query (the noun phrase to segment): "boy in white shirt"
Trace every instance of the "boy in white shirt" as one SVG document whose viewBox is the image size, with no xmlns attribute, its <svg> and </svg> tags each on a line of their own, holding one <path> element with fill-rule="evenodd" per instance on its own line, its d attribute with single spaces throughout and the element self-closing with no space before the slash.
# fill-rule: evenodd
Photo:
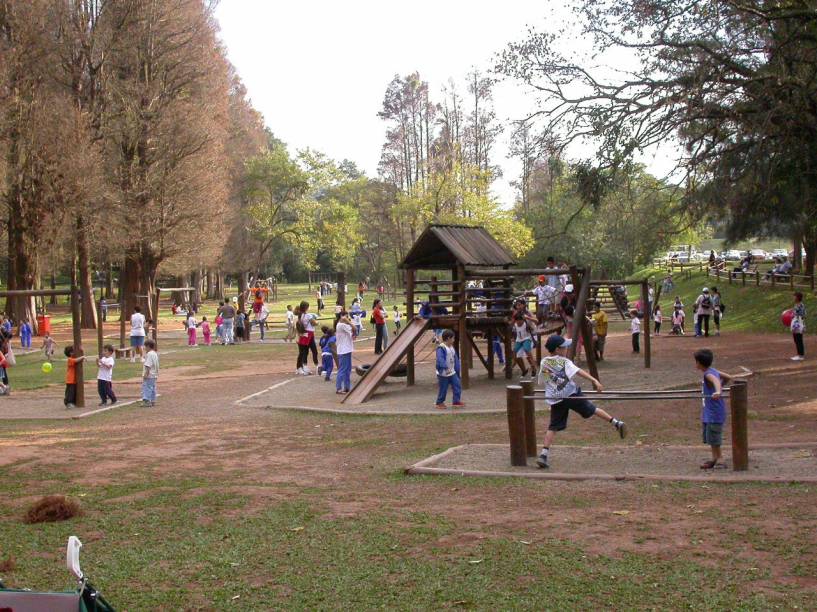
<svg viewBox="0 0 817 612">
<path fill-rule="evenodd" d="M 634 309 L 631 313 L 631 325 L 632 345 L 633 353 L 640 353 L 640 346 L 639 344 L 641 328 L 641 318 L 644 315 Z"/>
<path fill-rule="evenodd" d="M 145 346 L 148 351 L 144 359 L 143 364 L 142 401 L 142 407 L 155 406 L 157 393 L 156 389 L 159 371 L 159 357 L 156 348 L 156 343 L 152 339 L 145 341 Z"/>
<path fill-rule="evenodd" d="M 544 345 L 549 354 L 542 359 L 539 371 L 538 380 L 539 385 L 544 385 L 546 400 L 550 407 L 550 420 L 542 450 L 536 462 L 539 467 L 544 469 L 549 468 L 549 450 L 557 431 L 565 431 L 570 409 L 576 412 L 586 419 L 595 415 L 611 423 L 622 439 L 626 436 L 627 430 L 625 423 L 597 407 L 582 394 L 581 389 L 572 379 L 577 375 L 591 382 L 595 390 L 602 392 L 603 388 L 600 382 L 587 372 L 579 368 L 565 356 L 565 351 L 573 342 L 558 335 L 551 335 Z"/>
<path fill-rule="evenodd" d="M 115 364 L 114 354 L 115 350 L 112 345 L 108 344 L 104 346 L 103 355 L 97 359 L 98 371 L 97 379 L 98 385 L 98 392 L 101 400 L 99 406 L 106 406 L 109 398 L 111 401 L 111 405 L 115 404 L 117 400 L 112 388 L 112 371 Z"/>
<path fill-rule="evenodd" d="M 286 319 L 287 325 L 287 334 L 284 340 L 290 342 L 294 340 L 296 336 L 296 322 L 294 313 L 292 309 L 292 305 L 287 305 Z"/>
</svg>

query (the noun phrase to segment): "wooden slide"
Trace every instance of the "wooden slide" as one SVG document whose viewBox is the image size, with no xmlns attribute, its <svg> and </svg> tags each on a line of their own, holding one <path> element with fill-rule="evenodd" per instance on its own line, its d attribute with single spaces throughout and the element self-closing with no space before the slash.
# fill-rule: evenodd
<svg viewBox="0 0 817 612">
<path fill-rule="evenodd" d="M 358 404 L 366 402 L 394 368 L 404 357 L 414 344 L 430 326 L 430 319 L 415 319 L 410 321 L 402 331 L 390 342 L 388 347 L 377 359 L 371 367 L 358 381 L 349 393 L 342 399 L 343 403 Z"/>
</svg>

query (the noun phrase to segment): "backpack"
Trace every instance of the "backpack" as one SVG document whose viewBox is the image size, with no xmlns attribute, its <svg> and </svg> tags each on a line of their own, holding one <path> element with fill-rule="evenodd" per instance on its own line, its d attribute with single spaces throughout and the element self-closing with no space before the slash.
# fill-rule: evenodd
<svg viewBox="0 0 817 612">
<path fill-rule="evenodd" d="M 704 296 L 701 302 L 701 307 L 705 309 L 710 309 L 712 306 L 712 301 L 710 297 L 706 296 Z"/>
</svg>

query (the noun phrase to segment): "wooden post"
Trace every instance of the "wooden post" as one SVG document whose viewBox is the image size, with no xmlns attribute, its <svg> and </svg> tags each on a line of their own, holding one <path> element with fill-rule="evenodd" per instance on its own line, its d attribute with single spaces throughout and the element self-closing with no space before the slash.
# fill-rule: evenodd
<svg viewBox="0 0 817 612">
<path fill-rule="evenodd" d="M 746 283 L 746 275 L 745 271 L 741 271 L 742 277 L 742 286 L 745 287 Z"/>
<path fill-rule="evenodd" d="M 760 275 L 759 271 L 756 270 L 755 273 L 756 286 L 759 286 L 760 282 Z"/>
<path fill-rule="evenodd" d="M 534 378 L 529 378 L 521 381 L 521 386 L 525 397 L 524 402 L 524 416 L 525 428 L 526 450 L 528 457 L 537 457 L 537 448 L 535 418 L 535 400 L 529 397 L 533 396 L 534 390 Z"/>
<path fill-rule="evenodd" d="M 459 299 L 460 305 L 457 310 L 459 317 L 457 334 L 460 352 L 461 370 L 461 380 L 462 388 L 466 389 L 470 388 L 470 369 L 472 366 L 472 356 L 471 345 L 467 337 L 467 306 L 466 302 L 467 298 L 464 265 L 458 264 L 456 268 L 452 269 L 452 280 L 459 280 Z M 452 282 L 452 293 L 455 286 Z"/>
<path fill-rule="evenodd" d="M 524 407 L 523 392 L 522 386 L 517 385 L 509 385 L 507 388 L 507 414 L 509 433 L 511 466 L 527 466 L 527 461 Z"/>
<path fill-rule="evenodd" d="M 647 280 L 642 283 L 642 302 L 648 312 L 644 312 L 644 323 L 642 326 L 642 330 L 644 354 L 644 368 L 651 368 L 651 354 L 650 331 L 650 322 L 652 318 L 652 306 L 649 301 L 649 293 Z"/>
<path fill-rule="evenodd" d="M 486 331 L 487 345 L 488 373 L 489 380 L 493 380 L 495 376 L 495 356 L 493 344 L 494 332 L 492 328 L 490 328 Z"/>
<path fill-rule="evenodd" d="M 771 276 L 771 284 L 773 289 L 775 288 L 776 284 L 776 274 L 772 273 Z"/>
<path fill-rule="evenodd" d="M 410 324 L 414 317 L 414 307 L 415 295 L 414 291 L 415 285 L 415 270 L 412 268 L 406 270 L 406 279 L 405 283 L 406 289 L 406 328 Z M 406 382 L 408 387 L 415 385 L 415 347 L 413 343 L 409 348 L 406 355 L 407 373 Z"/>
<path fill-rule="evenodd" d="M 746 471 L 748 467 L 748 425 L 747 421 L 748 405 L 748 390 L 747 383 L 744 379 L 731 382 L 730 397 L 732 451 L 733 471 Z"/>
<path fill-rule="evenodd" d="M 789 276 L 790 284 L 790 288 L 793 292 L 794 288 L 794 274 L 792 273 L 791 272 Z"/>
<path fill-rule="evenodd" d="M 513 376 L 513 368 L 515 356 L 512 353 L 513 344 L 512 343 L 512 333 L 510 329 L 510 324 L 506 322 L 503 335 L 505 358 L 505 378 L 510 381 Z M 504 300 L 511 299 L 511 285 L 507 278 L 502 280 L 502 285 L 504 290 L 500 294 Z M 504 308 L 510 309 L 508 301 L 502 302 Z"/>
<path fill-rule="evenodd" d="M 120 300 L 119 308 L 120 314 L 120 348 L 125 348 L 126 319 L 126 315 L 124 311 L 124 301 Z"/>
<path fill-rule="evenodd" d="M 813 270 L 809 276 L 810 284 L 810 290 L 813 292 L 815 288 L 815 281 L 813 272 Z"/>
<path fill-rule="evenodd" d="M 97 319 L 98 323 L 97 328 L 97 334 L 98 354 L 101 359 L 103 353 L 104 333 L 104 325 L 102 315 L 102 299 L 101 297 L 97 304 Z"/>
<path fill-rule="evenodd" d="M 71 309 L 74 353 L 75 357 L 79 357 L 83 355 L 81 330 L 80 297 L 79 289 L 73 284 L 71 290 L 70 305 Z M 76 363 L 76 398 L 75 405 L 81 408 L 85 407 L 83 366 L 83 362 L 81 361 Z"/>
<path fill-rule="evenodd" d="M 154 323 L 152 331 L 152 339 L 156 344 L 156 348 L 158 351 L 158 332 L 159 310 L 159 306 L 160 300 L 161 290 L 157 288 L 155 295 Z M 148 308 L 150 311 L 150 302 L 151 296 L 148 296 Z"/>
</svg>

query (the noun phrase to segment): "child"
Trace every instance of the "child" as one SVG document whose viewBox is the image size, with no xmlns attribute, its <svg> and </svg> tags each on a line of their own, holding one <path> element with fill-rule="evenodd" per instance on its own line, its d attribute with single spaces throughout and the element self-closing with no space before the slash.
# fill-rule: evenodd
<svg viewBox="0 0 817 612">
<path fill-rule="evenodd" d="M 53 358 L 55 351 L 56 347 L 56 343 L 49 333 L 46 333 L 44 337 L 42 348 L 46 361 L 50 362 Z"/>
<path fill-rule="evenodd" d="M 198 323 L 194 315 L 191 310 L 186 321 L 187 328 L 188 332 L 188 346 L 197 346 L 197 331 Z"/>
<path fill-rule="evenodd" d="M 595 335 L 594 350 L 597 361 L 603 361 L 606 342 L 606 338 L 608 333 L 609 321 L 607 314 L 601 308 L 601 302 L 595 302 L 595 312 L 592 318 L 594 327 Z"/>
<path fill-rule="evenodd" d="M 352 355 L 354 347 L 353 336 L 353 329 L 351 320 L 346 312 L 342 311 L 335 330 L 336 344 L 336 352 L 338 360 L 338 369 L 336 377 L 336 394 L 343 394 L 348 393 L 351 387 L 350 377 L 352 366 Z"/>
<path fill-rule="evenodd" d="M 635 309 L 631 313 L 631 325 L 632 345 L 633 353 L 639 353 L 640 351 L 639 338 L 640 340 L 641 323 L 640 319 L 644 315 Z"/>
<path fill-rule="evenodd" d="M 393 307 L 394 314 L 393 315 L 393 319 L 395 326 L 395 334 L 399 334 L 401 327 L 401 314 L 397 305 Z"/>
<path fill-rule="evenodd" d="M 672 319 L 672 333 L 676 335 L 684 335 L 683 327 L 684 321 L 685 316 L 683 310 L 678 309 L 676 308 L 673 314 Z"/>
<path fill-rule="evenodd" d="M 337 363 L 336 342 L 336 337 L 328 326 L 322 326 L 321 330 L 323 335 L 319 342 L 322 353 L 322 364 L 318 371 L 318 375 L 323 374 L 326 381 L 330 381 L 334 363 Z"/>
<path fill-rule="evenodd" d="M 516 361 L 522 372 L 523 377 L 527 375 L 528 369 L 525 363 L 525 357 L 533 370 L 536 366 L 532 353 L 532 336 L 528 324 L 528 318 L 535 321 L 533 317 L 520 311 L 515 313 L 512 322 L 512 328 L 515 338 L 514 353 L 516 357 Z"/>
<path fill-rule="evenodd" d="M 266 306 L 262 304 L 261 308 L 256 314 L 256 322 L 258 326 L 260 337 L 260 342 L 263 343 L 265 339 L 265 335 L 267 323 L 269 315 L 269 311 Z"/>
<path fill-rule="evenodd" d="M 722 389 L 722 382 L 729 382 L 733 377 L 711 367 L 714 360 L 714 353 L 708 349 L 700 349 L 694 353 L 695 364 L 697 369 L 703 373 L 703 402 L 701 416 L 703 436 L 703 442 L 711 447 L 712 459 L 701 464 L 700 469 L 725 468 L 724 464 L 720 462 L 723 426 L 726 419 L 726 413 L 724 401 L 721 395 Z"/>
<path fill-rule="evenodd" d="M 447 408 L 445 401 L 449 384 L 452 388 L 453 400 L 453 407 L 457 408 L 465 406 L 461 400 L 460 361 L 453 346 L 455 335 L 452 330 L 448 329 L 442 332 L 441 343 L 436 350 L 436 371 L 439 389 L 435 407 L 443 410 Z"/>
<path fill-rule="evenodd" d="M 32 328 L 28 321 L 24 321 L 20 327 L 20 332 L 21 344 L 22 348 L 27 349 L 31 349 L 32 339 Z"/>
<path fill-rule="evenodd" d="M 286 319 L 287 327 L 287 334 L 284 341 L 290 342 L 294 340 L 296 336 L 296 322 L 295 316 L 292 305 L 287 305 Z"/>
<path fill-rule="evenodd" d="M 236 316 L 235 337 L 236 343 L 242 343 L 245 338 L 245 323 L 247 319 L 246 315 L 243 311 L 239 310 Z"/>
<path fill-rule="evenodd" d="M 211 346 L 211 328 L 206 316 L 202 317 L 201 327 L 204 343 L 207 346 Z"/>
<path fill-rule="evenodd" d="M 103 406 L 107 405 L 107 400 L 111 399 L 111 405 L 115 404 L 117 400 L 112 388 L 112 371 L 115 364 L 114 354 L 115 350 L 112 345 L 108 344 L 104 346 L 103 355 L 97 359 L 98 371 L 97 379 L 98 387 L 98 392 L 101 400 L 99 405 Z"/>
<path fill-rule="evenodd" d="M 159 369 L 159 357 L 156 348 L 156 343 L 151 339 L 144 342 L 147 349 L 147 353 L 143 362 L 142 402 L 142 407 L 155 406 L 157 391 L 156 391 Z"/>
<path fill-rule="evenodd" d="M 362 323 L 362 310 L 352 311 L 351 319 L 354 327 L 356 336 L 360 336 L 363 330 Z"/>
<path fill-rule="evenodd" d="M 67 409 L 75 408 L 77 391 L 76 364 L 85 360 L 85 356 L 74 357 L 74 347 L 71 345 L 65 347 L 64 352 L 67 359 L 66 379 L 65 377 L 66 386 L 64 400 L 64 404 Z"/>
<path fill-rule="evenodd" d="M 655 335 L 660 335 L 661 326 L 663 319 L 661 311 L 660 305 L 656 304 L 653 317 L 654 319 L 654 331 Z"/>
<path fill-rule="evenodd" d="M 804 361 L 805 350 L 803 336 L 805 329 L 805 321 L 806 311 L 803 302 L 803 294 L 797 291 L 794 295 L 794 305 L 792 309 L 793 317 L 790 326 L 794 342 L 796 347 L 797 355 L 791 358 L 792 361 Z"/>
<path fill-rule="evenodd" d="M 503 346 L 501 336 L 494 334 L 492 343 L 493 345 L 493 351 L 497 357 L 499 365 L 504 365 L 505 361 L 504 356 Z"/>
<path fill-rule="evenodd" d="M 566 429 L 569 411 L 573 410 L 586 419 L 595 416 L 610 422 L 617 431 L 622 439 L 626 436 L 627 430 L 625 423 L 597 407 L 587 399 L 582 397 L 581 389 L 572 380 L 577 375 L 591 382 L 595 390 L 602 391 L 603 387 L 599 381 L 565 357 L 565 351 L 572 342 L 558 335 L 550 335 L 544 346 L 550 355 L 543 358 L 540 367 L 538 379 L 539 384 L 545 386 L 546 401 L 550 406 L 550 421 L 541 452 L 536 462 L 539 467 L 545 469 L 549 468 L 549 450 L 557 432 Z"/>
<path fill-rule="evenodd" d="M 220 311 L 220 309 L 223 305 L 223 302 L 219 302 L 219 311 L 218 311 L 215 319 L 216 329 L 216 335 L 222 345 L 224 344 L 223 327 L 223 316 Z"/>
</svg>

